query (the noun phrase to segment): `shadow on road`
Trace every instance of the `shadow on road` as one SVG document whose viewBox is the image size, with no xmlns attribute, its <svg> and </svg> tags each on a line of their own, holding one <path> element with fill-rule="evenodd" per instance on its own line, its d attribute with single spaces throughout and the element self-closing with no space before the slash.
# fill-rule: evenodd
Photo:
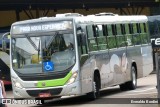
<svg viewBox="0 0 160 107">
<path fill-rule="evenodd" d="M 95 100 L 96 101 L 90 101 L 85 95 L 77 97 L 68 98 L 64 98 L 57 101 L 51 101 L 46 103 L 42 105 L 37 106 L 40 107 L 44 107 L 59 106 L 69 106 L 73 105 L 72 106 L 76 105 L 87 104 L 98 104 L 99 102 L 99 105 L 102 101 L 100 100 L 104 99 L 101 97 L 106 96 L 108 96 L 114 94 L 120 93 L 122 92 L 119 88 L 116 88 L 112 89 L 108 89 L 101 91 L 101 94 L 100 98 Z M 30 106 L 33 107 L 38 107 L 36 106 Z"/>
<path fill-rule="evenodd" d="M 112 89 L 113 88 L 109 89 L 106 89 L 101 91 L 101 95 L 99 99 L 97 99 L 94 101 L 92 101 L 88 100 L 86 96 L 85 95 L 83 96 L 69 98 L 65 98 L 55 101 L 54 100 L 52 101 L 46 102 L 46 103 L 42 105 L 38 105 L 38 106 L 39 107 L 44 107 L 59 106 L 69 106 L 73 105 L 72 106 L 76 105 L 89 104 L 99 104 L 104 103 L 104 97 L 106 96 L 115 95 L 123 92 L 125 91 L 121 91 L 119 87 L 115 87 Z M 149 86 L 148 85 L 144 85 L 142 86 L 138 86 L 137 89 L 145 88 Z M 37 106 L 30 106 L 33 107 L 37 107 Z M 108 96 L 107 98 L 109 98 Z M 107 101 L 106 102 L 107 104 Z"/>
</svg>

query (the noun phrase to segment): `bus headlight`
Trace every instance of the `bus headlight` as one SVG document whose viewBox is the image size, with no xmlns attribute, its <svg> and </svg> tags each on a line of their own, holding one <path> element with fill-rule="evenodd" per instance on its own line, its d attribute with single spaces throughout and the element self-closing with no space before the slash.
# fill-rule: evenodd
<svg viewBox="0 0 160 107">
<path fill-rule="evenodd" d="M 18 88 L 23 88 L 21 84 L 15 80 L 13 80 L 13 85 Z"/>
<path fill-rule="evenodd" d="M 77 72 L 74 72 L 71 77 L 68 81 L 67 85 L 68 84 L 73 84 L 71 83 L 75 82 L 76 79 L 78 74 Z"/>
</svg>

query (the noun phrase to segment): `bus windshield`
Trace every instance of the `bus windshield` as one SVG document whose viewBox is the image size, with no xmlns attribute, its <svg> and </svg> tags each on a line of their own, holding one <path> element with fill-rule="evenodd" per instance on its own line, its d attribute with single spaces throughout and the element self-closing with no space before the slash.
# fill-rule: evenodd
<svg viewBox="0 0 160 107">
<path fill-rule="evenodd" d="M 75 64 L 75 49 L 74 36 L 72 32 L 65 32 L 61 33 L 57 32 L 53 32 L 51 33 L 46 33 L 37 35 L 36 33 L 28 34 L 27 35 L 25 34 L 18 35 L 17 38 L 15 35 L 12 39 L 12 57 L 13 69 L 18 72 L 22 74 L 39 73 L 44 73 L 44 63 L 47 62 L 52 62 L 54 67 L 52 68 L 54 68 L 51 72 L 63 71 L 69 68 Z"/>
</svg>

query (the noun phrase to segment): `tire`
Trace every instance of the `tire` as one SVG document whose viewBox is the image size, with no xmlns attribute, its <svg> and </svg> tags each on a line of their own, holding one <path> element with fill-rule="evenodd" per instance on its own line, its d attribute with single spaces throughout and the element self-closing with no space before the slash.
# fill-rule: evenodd
<svg viewBox="0 0 160 107">
<path fill-rule="evenodd" d="M 128 88 L 125 82 L 124 84 L 118 85 L 120 86 L 120 90 L 123 91 L 129 90 L 128 89 Z"/>
<path fill-rule="evenodd" d="M 89 100 L 93 100 L 97 99 L 100 95 L 100 78 L 98 76 L 94 76 L 94 80 L 93 85 L 94 89 L 93 92 L 87 93 L 87 98 L 89 98 Z"/>
<path fill-rule="evenodd" d="M 137 81 L 136 70 L 134 66 L 132 66 L 131 71 L 131 81 L 127 82 L 118 86 L 120 86 L 120 89 L 121 91 L 125 91 L 129 89 L 129 90 L 133 90 L 136 89 L 137 85 Z"/>
<path fill-rule="evenodd" d="M 127 82 L 126 84 L 129 90 L 133 90 L 137 88 L 137 79 L 136 70 L 134 66 L 132 66 L 131 71 L 131 81 Z"/>
</svg>

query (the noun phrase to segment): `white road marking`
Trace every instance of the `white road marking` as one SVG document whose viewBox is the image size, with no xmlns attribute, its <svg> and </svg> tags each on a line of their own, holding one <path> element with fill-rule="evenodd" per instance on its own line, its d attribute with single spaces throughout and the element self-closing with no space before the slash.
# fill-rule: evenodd
<svg viewBox="0 0 160 107">
<path fill-rule="evenodd" d="M 138 95 L 144 95 L 153 94 L 157 94 L 157 92 L 152 92 L 150 93 L 138 93 L 134 94 L 136 93 L 132 94 L 128 94 L 118 95 L 113 95 L 116 96 L 124 96 L 133 95 L 137 96 Z"/>
<path fill-rule="evenodd" d="M 156 89 L 156 87 L 151 87 L 153 88 L 143 89 L 137 90 L 129 91 L 129 94 L 131 92 L 135 92 L 140 93 L 138 92 L 143 92 Z"/>
</svg>

